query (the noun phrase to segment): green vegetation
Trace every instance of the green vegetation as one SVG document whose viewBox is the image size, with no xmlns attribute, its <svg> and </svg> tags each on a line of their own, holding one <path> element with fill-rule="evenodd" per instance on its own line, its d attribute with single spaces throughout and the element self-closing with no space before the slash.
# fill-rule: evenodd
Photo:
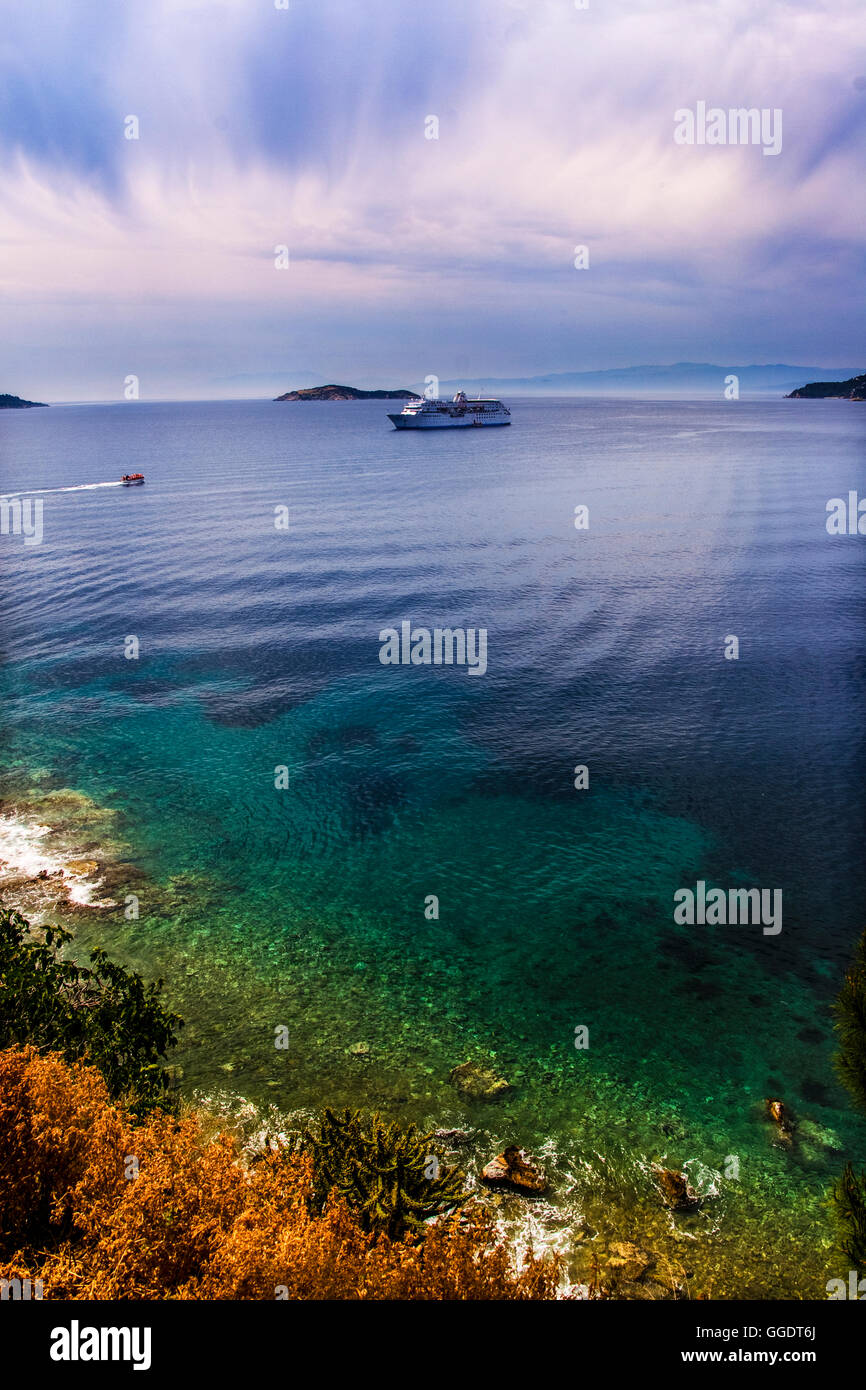
<svg viewBox="0 0 866 1390">
<path fill-rule="evenodd" d="M 4 393 L 0 395 L 0 409 L 13 408 L 25 408 L 44 407 L 44 403 L 27 401 L 14 395 Z"/>
<path fill-rule="evenodd" d="M 855 1106 L 866 1114 L 866 932 L 864 932 L 835 1005 L 836 1028 L 839 1035 L 840 1045 L 835 1064 L 838 1077 L 853 1099 Z"/>
<path fill-rule="evenodd" d="M 143 1115 L 157 1106 L 173 1110 L 175 1101 L 163 1063 L 167 1050 L 175 1044 L 182 1019 L 164 1009 L 160 1001 L 162 980 L 146 985 L 141 976 L 112 962 L 102 949 L 90 952 L 91 967 L 83 967 L 63 958 L 63 950 L 73 935 L 58 925 L 35 929 L 16 911 L 1 910 L 0 915 L 0 1048 L 30 1044 L 43 1053 L 56 1050 L 69 1062 L 86 1061 L 100 1070 L 112 1099 L 122 1100 L 132 1114 Z"/>
<path fill-rule="evenodd" d="M 96 1068 L 66 1062 L 57 1054 L 40 1055 L 31 1047 L 0 1049 L 0 1280 L 42 1280 L 47 1300 L 317 1300 L 514 1300 L 554 1298 L 563 1270 L 558 1258 L 514 1257 L 487 1216 L 478 1207 L 428 1224 L 416 1239 L 395 1241 L 362 1229 L 358 1212 L 333 1199 L 322 1212 L 314 1210 L 311 1157 L 282 1148 L 269 1149 L 248 1166 L 229 1135 L 205 1137 L 210 1120 L 190 1112 L 176 1119 L 157 1110 L 140 1121 L 111 1099 Z"/>
<path fill-rule="evenodd" d="M 463 1188 L 464 1176 L 457 1167 L 448 1167 L 432 1143 L 433 1133 L 419 1134 L 413 1124 L 403 1131 L 397 1123 L 386 1124 L 377 1113 L 365 1121 L 360 1112 L 347 1109 L 340 1115 L 327 1108 L 322 1113 L 317 1134 L 306 1129 L 301 1147 L 312 1155 L 314 1166 L 313 1201 L 323 1211 L 332 1190 L 356 1213 L 364 1231 L 383 1233 L 393 1240 L 405 1235 L 419 1235 L 427 1219 L 446 1209 L 464 1204 L 469 1195 Z"/>
<path fill-rule="evenodd" d="M 839 398 L 855 401 L 861 401 L 866 400 L 866 373 L 840 382 L 820 382 L 808 384 L 789 393 L 788 398 L 812 399 Z"/>
<path fill-rule="evenodd" d="M 850 1161 L 833 1189 L 833 1202 L 839 1231 L 838 1246 L 859 1270 L 866 1264 L 866 1172 L 856 1173 Z"/>
<path fill-rule="evenodd" d="M 866 932 L 864 932 L 835 1005 L 836 1026 L 840 1042 L 835 1064 L 838 1077 L 849 1092 L 856 1108 L 866 1114 Z M 858 1268 L 866 1268 L 866 1170 L 856 1173 L 852 1164 L 848 1162 L 839 1181 L 834 1187 L 832 1200 L 839 1228 L 839 1247 Z"/>
<path fill-rule="evenodd" d="M 274 399 L 278 402 L 289 401 L 339 401 L 401 399 L 419 399 L 418 393 L 406 389 L 390 390 L 373 390 L 369 391 L 336 384 L 329 384 L 318 387 L 293 390 Z"/>
</svg>

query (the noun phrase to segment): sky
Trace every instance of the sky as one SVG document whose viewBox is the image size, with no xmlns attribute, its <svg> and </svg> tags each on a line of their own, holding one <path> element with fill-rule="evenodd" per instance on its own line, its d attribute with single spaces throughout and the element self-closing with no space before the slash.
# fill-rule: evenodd
<svg viewBox="0 0 866 1390">
<path fill-rule="evenodd" d="M 38 400 L 123 400 L 126 378 L 137 376 L 141 399 L 258 396 L 329 381 L 371 387 L 413 386 L 427 377 L 505 377 L 665 362 L 789 362 L 865 368 L 862 296 L 866 210 L 866 33 L 861 0 L 589 0 L 585 9 L 563 0 L 286 0 L 214 0 L 0 0 L 0 389 Z M 781 112 L 778 154 L 758 144 L 687 144 L 676 139 L 677 114 L 700 104 Z"/>
</svg>

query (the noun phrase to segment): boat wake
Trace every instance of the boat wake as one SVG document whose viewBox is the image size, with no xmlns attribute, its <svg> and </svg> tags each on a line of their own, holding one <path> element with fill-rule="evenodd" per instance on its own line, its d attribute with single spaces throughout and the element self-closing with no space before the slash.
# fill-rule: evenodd
<svg viewBox="0 0 866 1390">
<path fill-rule="evenodd" d="M 76 485 L 57 488 L 30 489 L 23 491 L 8 493 L 2 493 L 3 497 L 7 498 L 64 493 L 119 487 L 123 486 L 122 481 L 110 481 Z"/>
</svg>

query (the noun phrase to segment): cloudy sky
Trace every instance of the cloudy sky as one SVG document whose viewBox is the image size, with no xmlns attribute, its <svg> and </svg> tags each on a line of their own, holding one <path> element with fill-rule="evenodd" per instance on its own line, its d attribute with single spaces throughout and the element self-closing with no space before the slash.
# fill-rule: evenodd
<svg viewBox="0 0 866 1390">
<path fill-rule="evenodd" d="M 851 365 L 865 358 L 862 327 L 866 50 L 861 0 L 589 0 L 586 10 L 564 0 L 287 0 L 162 0 L 0 0 L 0 389 L 48 400 L 120 398 L 127 374 L 140 377 L 142 398 L 265 395 L 297 385 L 336 380 L 369 386 L 413 384 L 427 376 L 509 376 L 683 360 Z M 674 112 L 700 103 L 782 110 L 782 152 L 766 156 L 760 145 L 681 145 L 674 140 Z M 588 247 L 589 268 L 575 269 L 575 247 Z M 274 265 L 279 246 L 288 246 L 288 270 Z M 139 139 L 125 137 L 136 116 Z"/>
</svg>

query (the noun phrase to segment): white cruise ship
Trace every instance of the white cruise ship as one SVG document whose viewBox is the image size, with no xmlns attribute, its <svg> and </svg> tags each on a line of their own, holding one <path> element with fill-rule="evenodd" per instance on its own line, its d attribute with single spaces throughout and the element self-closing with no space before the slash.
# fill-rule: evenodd
<svg viewBox="0 0 866 1390">
<path fill-rule="evenodd" d="M 511 425 L 510 411 L 498 400 L 488 399 L 468 399 L 463 391 L 458 391 L 451 401 L 436 399 L 414 399 L 407 402 L 402 412 L 387 416 L 397 429 L 418 429 L 456 427 L 471 427 L 495 425 Z"/>
</svg>

